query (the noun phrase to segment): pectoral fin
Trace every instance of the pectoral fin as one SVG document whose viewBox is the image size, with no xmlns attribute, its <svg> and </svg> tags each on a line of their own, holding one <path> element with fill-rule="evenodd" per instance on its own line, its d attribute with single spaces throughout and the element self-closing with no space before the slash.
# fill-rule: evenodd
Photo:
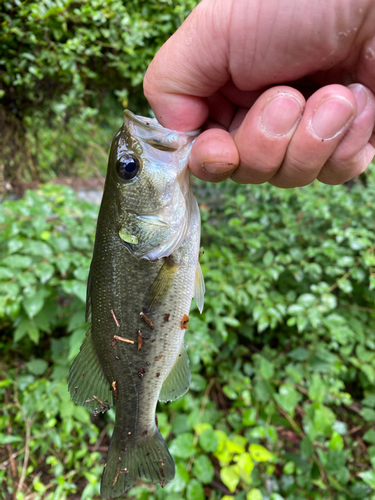
<svg viewBox="0 0 375 500">
<path fill-rule="evenodd" d="M 172 285 L 180 265 L 176 263 L 170 257 L 165 259 L 165 261 L 152 285 L 148 293 L 146 306 L 147 310 L 152 310 L 152 308 L 156 307 L 162 304 L 169 290 Z"/>
<path fill-rule="evenodd" d="M 200 313 L 202 313 L 203 308 L 204 304 L 204 299 L 205 287 L 204 280 L 201 268 L 200 263 L 198 262 L 195 275 L 194 292 L 194 299 L 196 303 Z"/>
<path fill-rule="evenodd" d="M 191 379 L 191 375 L 189 365 L 189 359 L 185 347 L 183 345 L 171 371 L 163 383 L 159 396 L 160 401 L 166 402 L 175 400 L 186 393 L 189 387 Z"/>
<path fill-rule="evenodd" d="M 76 403 L 92 411 L 97 408 L 101 408 L 101 402 L 107 405 L 111 405 L 113 398 L 112 392 L 109 384 L 104 374 L 100 365 L 92 343 L 90 328 L 76 358 L 71 366 L 68 379 L 68 387 L 72 400 Z"/>
</svg>

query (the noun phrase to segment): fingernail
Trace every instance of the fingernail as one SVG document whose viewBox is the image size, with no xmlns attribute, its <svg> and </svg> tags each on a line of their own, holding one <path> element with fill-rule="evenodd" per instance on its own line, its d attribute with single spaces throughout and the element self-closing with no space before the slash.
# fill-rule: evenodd
<svg viewBox="0 0 375 500">
<path fill-rule="evenodd" d="M 363 85 L 359 84 L 353 84 L 348 87 L 351 90 L 355 97 L 357 102 L 357 116 L 358 116 L 363 112 L 367 105 L 368 101 L 368 93 L 366 89 Z"/>
<path fill-rule="evenodd" d="M 275 96 L 268 101 L 260 117 L 261 124 L 269 135 L 277 137 L 278 136 L 282 136 L 288 134 L 294 127 L 302 114 L 303 106 L 292 94 L 284 93 Z"/>
<path fill-rule="evenodd" d="M 323 140 L 331 139 L 338 135 L 353 116 L 353 106 L 348 100 L 342 97 L 332 97 L 322 101 L 317 109 L 316 109 L 311 122 L 312 129 L 316 136 Z"/>
<path fill-rule="evenodd" d="M 224 174 L 233 170 L 235 164 L 231 163 L 209 162 L 205 162 L 201 164 L 201 166 L 205 171 L 211 174 Z"/>
</svg>

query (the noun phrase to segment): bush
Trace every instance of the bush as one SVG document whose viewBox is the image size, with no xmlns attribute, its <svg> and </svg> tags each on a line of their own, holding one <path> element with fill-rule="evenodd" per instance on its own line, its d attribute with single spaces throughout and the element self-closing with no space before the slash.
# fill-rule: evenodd
<svg viewBox="0 0 375 500">
<path fill-rule="evenodd" d="M 0 129 L 6 132 L 1 137 L 1 149 L 0 164 L 5 163 L 5 177 L 20 180 L 26 171 L 33 178 L 38 176 L 39 158 L 29 150 L 27 130 L 36 142 L 44 141 L 38 134 L 41 118 L 45 129 L 54 128 L 56 119 L 62 120 L 69 131 L 69 120 L 83 114 L 86 121 L 97 115 L 104 98 L 116 96 L 125 108 L 129 105 L 138 114 L 148 113 L 148 107 L 142 92 L 143 75 L 154 54 L 166 39 L 173 33 L 196 4 L 196 0 L 150 2 L 143 0 L 98 0 L 87 2 L 80 2 L 69 0 L 48 0 L 19 2 L 10 0 L 0 3 Z"/>
<path fill-rule="evenodd" d="M 373 176 L 368 177 L 366 186 L 326 186 L 319 184 L 287 192 L 270 186 L 208 185 L 195 181 L 201 202 L 203 255 L 202 266 L 206 282 L 206 304 L 201 316 L 194 307 L 186 337 L 192 372 L 191 390 L 181 399 L 158 407 L 159 426 L 177 463 L 176 479 L 163 489 L 140 483 L 129 495 L 140 500 L 200 499 L 273 500 L 374 499 L 375 473 L 372 465 L 375 461 L 375 396 L 374 269 L 375 263 L 374 204 L 375 184 Z M 0 209 L 2 263 L 0 269 L 1 326 L 4 357 L 0 386 L 5 412 L 1 418 L 4 465 L 0 477 L 10 494 L 23 477 L 17 498 L 38 499 L 69 498 L 75 491 L 84 498 L 98 498 L 101 470 L 100 453 L 105 454 L 113 424 L 113 412 L 94 418 L 70 401 L 66 386 L 66 373 L 84 335 L 84 284 L 90 260 L 97 208 L 75 200 L 72 190 L 48 185 L 16 202 L 4 202 Z"/>
</svg>

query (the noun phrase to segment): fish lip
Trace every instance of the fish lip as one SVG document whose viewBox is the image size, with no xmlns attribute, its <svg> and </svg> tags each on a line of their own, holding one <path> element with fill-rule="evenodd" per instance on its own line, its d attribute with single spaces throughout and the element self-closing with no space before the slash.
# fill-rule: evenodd
<svg viewBox="0 0 375 500">
<path fill-rule="evenodd" d="M 126 119 L 136 123 L 138 125 L 147 130 L 163 131 L 166 135 L 170 133 L 176 133 L 182 136 L 186 136 L 190 138 L 194 138 L 200 134 L 201 130 L 199 129 L 187 132 L 182 132 L 171 129 L 164 127 L 158 122 L 156 118 L 141 117 L 141 116 L 133 114 L 130 110 L 126 109 L 123 114 L 124 116 L 124 122 Z"/>
</svg>

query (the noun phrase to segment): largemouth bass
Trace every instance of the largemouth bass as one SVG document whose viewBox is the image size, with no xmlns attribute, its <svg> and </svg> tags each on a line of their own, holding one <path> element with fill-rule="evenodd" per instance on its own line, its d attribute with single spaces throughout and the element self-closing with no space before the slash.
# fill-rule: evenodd
<svg viewBox="0 0 375 500">
<path fill-rule="evenodd" d="M 199 263 L 200 219 L 198 206 L 189 186 L 188 155 L 197 132 L 181 133 L 163 128 L 156 120 L 139 117 L 125 110 L 124 124 L 114 138 L 111 148 L 103 197 L 98 219 L 95 244 L 88 282 L 86 316 L 91 325 L 79 353 L 71 367 L 68 381 L 71 397 L 77 403 L 93 411 L 106 411 L 112 403 L 115 407 L 115 425 L 102 477 L 101 494 L 103 498 L 118 497 L 130 489 L 139 477 L 148 479 L 163 486 L 173 478 L 175 473 L 174 461 L 157 427 L 155 412 L 157 401 L 174 401 L 188 390 L 191 375 L 184 340 L 192 297 L 196 300 L 199 310 L 203 309 L 204 283 Z"/>
</svg>

